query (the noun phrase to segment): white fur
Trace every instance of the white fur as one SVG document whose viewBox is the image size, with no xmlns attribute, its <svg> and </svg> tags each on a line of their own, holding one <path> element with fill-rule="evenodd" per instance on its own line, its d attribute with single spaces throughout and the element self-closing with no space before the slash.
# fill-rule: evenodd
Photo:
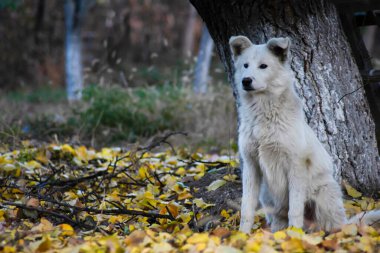
<svg viewBox="0 0 380 253">
<path fill-rule="evenodd" d="M 312 130 L 305 121 L 302 104 L 293 87 L 294 77 L 287 60 L 289 52 L 290 40 L 286 38 L 279 38 L 271 39 L 267 44 L 253 45 L 245 36 L 231 37 L 230 43 L 234 58 L 235 70 L 235 83 L 241 103 L 239 110 L 240 123 L 238 143 L 243 167 L 242 171 L 243 189 L 240 230 L 249 233 L 253 224 L 254 213 L 259 201 L 266 211 L 266 217 L 273 231 L 285 228 L 289 226 L 304 227 L 304 206 L 313 203 L 314 219 L 317 229 L 329 230 L 340 228 L 346 221 L 340 187 L 333 177 L 331 158 Z M 243 78 L 252 78 L 252 90 L 244 90 L 242 83 Z M 259 68 L 263 64 L 267 65 L 266 69 Z M 248 64 L 247 69 L 243 64 Z"/>
</svg>

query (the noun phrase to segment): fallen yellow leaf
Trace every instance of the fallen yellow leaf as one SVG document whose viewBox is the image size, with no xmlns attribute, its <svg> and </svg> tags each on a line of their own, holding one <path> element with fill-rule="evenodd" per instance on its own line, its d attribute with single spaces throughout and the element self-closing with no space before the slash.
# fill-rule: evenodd
<svg viewBox="0 0 380 253">
<path fill-rule="evenodd" d="M 36 161 L 32 160 L 33 161 L 30 161 L 24 164 L 24 167 L 27 169 L 37 169 L 42 167 L 40 163 Z"/>
<path fill-rule="evenodd" d="M 286 235 L 285 231 L 281 230 L 282 231 L 278 231 L 273 234 L 274 239 L 277 241 L 282 241 L 287 237 L 287 233 Z"/>
<path fill-rule="evenodd" d="M 143 231 L 139 230 L 134 230 L 130 235 L 126 237 L 124 241 L 127 246 L 131 246 L 140 244 L 144 239 L 146 235 L 147 234 Z"/>
<path fill-rule="evenodd" d="M 361 193 L 354 188 L 346 182 L 344 181 L 343 183 L 347 192 L 348 195 L 354 198 L 358 198 L 362 196 L 362 193 Z"/>
<path fill-rule="evenodd" d="M 50 248 L 51 250 L 52 244 L 51 240 L 49 236 L 45 236 L 42 241 L 38 246 L 36 250 L 36 252 L 45 252 L 49 250 Z"/>
<path fill-rule="evenodd" d="M 281 243 L 281 247 L 284 251 L 294 253 L 300 252 L 304 252 L 303 247 L 302 241 L 296 238 L 292 238 L 289 240 L 285 241 Z"/>
<path fill-rule="evenodd" d="M 344 234 L 348 236 L 353 236 L 357 235 L 358 229 L 356 224 L 347 224 L 349 225 L 344 225 L 342 228 L 343 235 Z"/>
<path fill-rule="evenodd" d="M 209 239 L 209 237 L 208 233 L 194 233 L 192 236 L 187 239 L 187 243 L 192 244 L 203 243 L 207 243 Z"/>
<path fill-rule="evenodd" d="M 2 251 L 4 253 L 16 253 L 16 248 L 13 246 L 5 246 Z"/>
<path fill-rule="evenodd" d="M 215 206 L 215 204 L 208 204 L 205 202 L 204 202 L 202 198 L 196 198 L 198 199 L 194 199 L 193 201 L 199 209 L 200 208 L 205 209 L 212 206 Z"/>
<path fill-rule="evenodd" d="M 214 191 L 219 188 L 225 184 L 226 184 L 226 181 L 224 180 L 218 179 L 220 180 L 216 180 L 211 183 L 207 188 L 208 191 Z"/>
<path fill-rule="evenodd" d="M 59 227 L 62 230 L 61 235 L 64 236 L 73 236 L 75 234 L 74 230 L 72 226 L 68 224 L 60 224 Z"/>
<path fill-rule="evenodd" d="M 46 218 L 42 217 L 40 221 L 40 223 L 39 225 L 32 228 L 31 231 L 35 231 L 42 232 L 52 231 L 54 228 L 53 224 L 48 220 Z"/>
<path fill-rule="evenodd" d="M 75 151 L 70 145 L 66 144 L 61 147 L 61 148 L 64 153 L 69 153 L 73 155 L 75 155 Z"/>
</svg>

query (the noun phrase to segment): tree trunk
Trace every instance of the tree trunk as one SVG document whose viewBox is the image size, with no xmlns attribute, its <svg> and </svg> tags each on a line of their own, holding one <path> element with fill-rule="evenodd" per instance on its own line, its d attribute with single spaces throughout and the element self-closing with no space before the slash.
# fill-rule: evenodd
<svg viewBox="0 0 380 253">
<path fill-rule="evenodd" d="M 194 37 L 195 33 L 194 30 L 196 22 L 197 16 L 196 9 L 195 11 L 194 7 L 189 4 L 188 14 L 188 18 L 187 18 L 184 36 L 183 38 L 182 53 L 185 57 L 191 57 L 192 55 L 194 44 Z"/>
<path fill-rule="evenodd" d="M 309 124 L 314 130 L 333 158 L 335 176 L 338 181 L 345 180 L 365 194 L 378 194 L 380 187 L 380 163 L 375 135 L 375 127 L 363 89 L 359 89 L 363 83 L 348 42 L 343 32 L 336 9 L 328 0 L 290 0 L 286 1 L 272 0 L 241 0 L 237 1 L 223 0 L 190 0 L 206 23 L 231 82 L 237 105 L 239 107 L 239 98 L 233 83 L 233 64 L 228 42 L 231 35 L 245 35 L 257 44 L 266 42 L 270 37 L 289 36 L 292 41 L 291 54 L 291 65 L 296 77 L 296 89 L 304 103 L 304 110 Z M 352 95 L 342 96 L 356 90 Z"/>
<path fill-rule="evenodd" d="M 194 75 L 194 92 L 199 94 L 199 92 L 203 94 L 207 92 L 207 87 L 209 76 L 209 72 L 214 44 L 214 43 L 208 31 L 206 26 L 204 25 L 202 29 L 202 33 L 198 56 L 195 68 Z"/>
<path fill-rule="evenodd" d="M 83 87 L 82 66 L 81 36 L 81 28 L 84 10 L 84 4 L 83 0 L 66 0 L 65 7 L 65 23 L 66 29 L 65 52 L 65 63 L 66 81 L 67 97 L 70 102 L 80 100 Z"/>
</svg>

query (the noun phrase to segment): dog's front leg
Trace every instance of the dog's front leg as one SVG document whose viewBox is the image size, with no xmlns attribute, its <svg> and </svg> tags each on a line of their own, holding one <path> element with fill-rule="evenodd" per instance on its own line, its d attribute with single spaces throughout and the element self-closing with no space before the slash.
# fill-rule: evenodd
<svg viewBox="0 0 380 253">
<path fill-rule="evenodd" d="M 306 199 L 306 179 L 302 177 L 302 171 L 295 171 L 289 173 L 288 184 L 289 182 L 289 209 L 288 213 L 289 225 L 290 226 L 301 228 L 303 227 L 304 219 L 304 210 Z"/>
<path fill-rule="evenodd" d="M 246 233 L 250 232 L 253 225 L 254 219 L 254 215 L 258 202 L 259 192 L 261 180 L 261 176 L 259 172 L 258 164 L 257 164 L 251 159 L 246 159 L 242 159 L 243 164 L 242 169 L 242 185 L 243 191 L 242 196 L 241 211 L 240 230 Z"/>
</svg>

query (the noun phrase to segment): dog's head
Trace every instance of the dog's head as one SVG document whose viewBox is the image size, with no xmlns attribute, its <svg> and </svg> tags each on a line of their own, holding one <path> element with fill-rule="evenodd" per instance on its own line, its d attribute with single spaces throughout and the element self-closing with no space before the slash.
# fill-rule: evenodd
<svg viewBox="0 0 380 253">
<path fill-rule="evenodd" d="M 235 81 L 238 91 L 243 94 L 251 94 L 268 93 L 280 94 L 288 84 L 292 77 L 292 73 L 289 68 L 288 60 L 289 56 L 289 48 L 291 43 L 289 38 L 271 38 L 266 44 L 254 45 L 246 36 L 232 36 L 229 42 L 233 57 L 236 72 L 235 73 Z"/>
</svg>

